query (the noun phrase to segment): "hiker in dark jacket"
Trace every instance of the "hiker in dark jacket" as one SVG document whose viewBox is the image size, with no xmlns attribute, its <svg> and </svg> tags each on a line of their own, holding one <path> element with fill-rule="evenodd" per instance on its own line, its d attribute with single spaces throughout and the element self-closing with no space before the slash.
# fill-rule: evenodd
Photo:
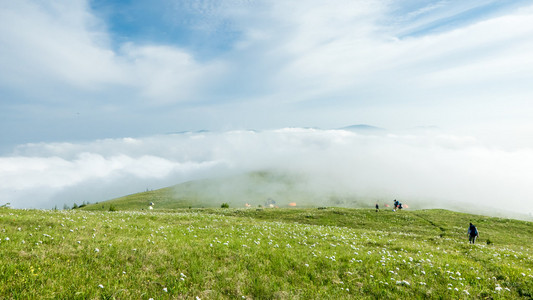
<svg viewBox="0 0 533 300">
<path fill-rule="evenodd" d="M 379 206 L 378 203 L 375 204 L 376 212 L 380 211 L 379 210 Z"/>
<path fill-rule="evenodd" d="M 469 241 L 471 244 L 475 244 L 475 241 L 476 239 L 479 235 L 477 228 L 471 223 L 470 223 L 468 231 Z"/>
</svg>

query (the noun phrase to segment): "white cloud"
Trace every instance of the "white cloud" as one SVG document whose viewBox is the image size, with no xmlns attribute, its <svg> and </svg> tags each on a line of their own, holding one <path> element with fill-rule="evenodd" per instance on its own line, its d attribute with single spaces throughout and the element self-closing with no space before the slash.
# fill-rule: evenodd
<svg viewBox="0 0 533 300">
<path fill-rule="evenodd" d="M 121 82 L 122 70 L 114 64 L 115 55 L 108 47 L 109 42 L 102 24 L 88 12 L 84 1 L 79 1 L 38 3 L 30 1 L 3 1 L 0 13 L 0 46 L 0 65 L 4 71 L 0 85 L 15 84 L 21 89 L 30 89 L 36 87 L 44 88 L 40 82 L 49 83 L 56 81 L 84 89 L 93 89 L 104 83 L 114 83 Z"/>
<path fill-rule="evenodd" d="M 318 195 L 325 195 L 329 193 L 357 195 L 371 199 L 399 198 L 406 202 L 424 203 L 428 207 L 448 207 L 459 205 L 468 208 L 477 206 L 481 209 L 498 207 L 517 212 L 533 212 L 533 205 L 524 201 L 532 192 L 529 174 L 533 164 L 533 148 L 505 150 L 485 146 L 473 137 L 452 135 L 439 132 L 399 134 L 384 133 L 376 135 L 360 134 L 346 131 L 289 128 L 263 132 L 237 131 L 218 133 L 192 133 L 149 137 L 140 139 L 122 139 L 100 140 L 84 144 L 34 144 L 19 147 L 16 155 L 0 158 L 0 202 L 10 202 L 17 207 L 49 207 L 83 200 L 100 201 L 150 188 L 158 188 L 197 178 L 224 176 L 258 170 L 270 170 L 300 174 L 307 178 L 309 190 Z"/>
<path fill-rule="evenodd" d="M 108 98 L 114 95 L 114 104 L 129 105 L 136 100 L 140 100 L 157 103 L 170 103 L 193 99 L 196 91 L 203 87 L 199 83 L 207 84 L 212 77 L 220 73 L 221 64 L 216 62 L 205 64 L 198 63 L 191 54 L 177 47 L 158 45 L 139 45 L 132 43 L 122 44 L 119 51 L 114 51 L 110 35 L 102 21 L 96 18 L 91 12 L 86 1 L 36 3 L 31 1 L 2 2 L 0 14 L 0 66 L 4 71 L 0 75 L 0 86 L 11 89 L 17 89 L 19 93 L 38 96 L 41 103 L 57 102 L 58 98 L 71 103 L 76 101 L 77 95 L 103 93 Z M 133 99 L 124 99 L 124 90 L 128 90 L 127 95 L 135 95 Z"/>
<path fill-rule="evenodd" d="M 396 18 L 383 1 L 339 1 L 331 2 L 315 1 L 309 6 L 285 2 L 274 4 L 254 15 L 254 19 L 240 18 L 246 34 L 238 49 L 247 55 L 243 57 L 258 66 L 255 71 L 266 71 L 260 78 L 267 88 L 263 95 L 278 103 L 299 102 L 298 108 L 308 110 L 313 106 L 318 107 L 313 112 L 318 115 L 327 110 L 326 119 L 342 115 L 343 109 L 352 111 L 353 118 L 362 117 L 372 108 L 371 122 L 393 126 L 400 122 L 448 124 L 449 120 L 437 111 L 445 110 L 455 124 L 472 124 L 488 115 L 476 107 L 489 101 L 505 109 L 505 115 L 511 118 L 523 112 L 522 100 L 531 95 L 528 84 L 533 78 L 533 65 L 530 55 L 533 43 L 531 8 L 515 9 L 485 18 L 479 17 L 460 26 L 437 32 L 407 37 L 398 36 L 398 29 L 389 27 L 390 20 Z M 473 8 L 461 6 L 460 10 L 451 5 L 442 8 L 446 14 L 458 14 Z M 395 110 L 401 107 L 406 111 L 391 116 L 387 110 Z M 257 94 L 251 98 L 263 101 Z M 292 112 L 296 117 L 299 113 L 296 109 Z M 398 26 L 410 26 L 408 22 Z"/>
<path fill-rule="evenodd" d="M 40 145 L 44 148 L 42 155 L 1 157 L 0 188 L 2 192 L 1 201 L 5 203 L 9 202 L 15 207 L 50 207 L 51 202 L 57 205 L 64 204 L 58 201 L 76 202 L 80 199 L 96 201 L 105 200 L 97 197 L 110 197 L 142 191 L 145 185 L 155 184 L 159 187 L 174 184 L 173 180 L 182 180 L 184 175 L 194 177 L 195 172 L 206 168 L 213 169 L 219 162 L 187 161 L 177 161 L 149 154 L 137 156 L 133 154 L 119 154 L 107 155 L 96 152 L 88 152 L 82 150 L 91 150 L 91 146 L 77 148 L 83 152 L 76 153 L 62 148 L 62 145 L 51 145 L 59 151 L 53 156 L 47 156 L 51 148 L 46 145 Z M 71 195 L 71 199 L 56 198 L 66 191 Z M 97 141 L 93 145 L 101 149 L 105 146 L 106 142 Z M 123 142 L 119 140 L 111 144 L 119 145 Z M 32 152 L 40 151 L 33 146 Z M 135 186 L 135 182 L 143 187 Z M 58 154 L 66 155 L 61 158 Z"/>
<path fill-rule="evenodd" d="M 182 100 L 187 100 L 196 99 L 195 93 L 203 87 L 208 86 L 215 76 L 220 76 L 223 69 L 223 64 L 215 62 L 206 65 L 202 65 L 196 62 L 190 54 L 174 47 L 164 46 L 138 46 L 131 44 L 127 44 L 121 50 L 124 54 L 127 60 L 127 65 L 124 67 L 131 70 L 131 82 L 132 86 L 140 87 L 140 92 L 144 99 L 148 99 L 157 103 L 170 103 Z"/>
</svg>

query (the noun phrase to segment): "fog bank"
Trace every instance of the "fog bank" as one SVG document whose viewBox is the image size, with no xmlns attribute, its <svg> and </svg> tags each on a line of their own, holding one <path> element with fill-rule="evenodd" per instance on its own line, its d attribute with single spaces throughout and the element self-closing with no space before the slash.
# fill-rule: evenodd
<svg viewBox="0 0 533 300">
<path fill-rule="evenodd" d="M 311 192 L 324 195 L 332 192 L 392 202 L 395 197 L 406 203 L 418 203 L 418 207 L 467 208 L 494 209 L 529 214 L 533 213 L 533 203 L 528 199 L 533 193 L 530 176 L 533 165 L 533 148 L 524 147 L 507 149 L 490 146 L 473 137 L 447 134 L 438 130 L 415 130 L 407 133 L 377 132 L 356 132 L 344 130 L 328 130 L 293 128 L 279 130 L 181 133 L 138 138 L 106 139 L 83 143 L 45 143 L 19 145 L 11 154 L 0 157 L 0 204 L 8 203 L 17 208 L 49 208 L 87 201 L 94 202 L 196 179 L 227 176 L 260 170 L 270 170 L 303 175 Z"/>
</svg>

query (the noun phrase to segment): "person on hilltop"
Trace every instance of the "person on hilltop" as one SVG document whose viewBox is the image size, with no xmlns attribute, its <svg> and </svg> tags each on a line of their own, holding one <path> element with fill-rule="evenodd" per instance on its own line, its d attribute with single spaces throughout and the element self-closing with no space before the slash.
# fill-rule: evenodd
<svg viewBox="0 0 533 300">
<path fill-rule="evenodd" d="M 378 203 L 375 204 L 376 212 L 380 211 L 379 210 L 379 206 Z"/>
<path fill-rule="evenodd" d="M 475 241 L 476 239 L 479 235 L 477 228 L 471 223 L 470 223 L 468 231 L 469 241 L 471 244 L 475 244 Z"/>
</svg>

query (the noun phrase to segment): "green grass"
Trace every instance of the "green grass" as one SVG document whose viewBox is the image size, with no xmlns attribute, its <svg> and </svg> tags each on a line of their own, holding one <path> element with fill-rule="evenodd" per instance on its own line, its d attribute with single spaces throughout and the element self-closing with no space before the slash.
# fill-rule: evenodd
<svg viewBox="0 0 533 300">
<path fill-rule="evenodd" d="M 394 212 L 382 210 L 334 208 L 280 209 L 220 209 L 188 209 L 161 211 L 120 211 L 114 212 L 70 210 L 60 211 L 0 209 L 0 253 L 2 260 L 0 267 L 0 298 L 27 299 L 57 298 L 62 299 L 225 299 L 362 299 L 434 298 L 455 299 L 483 298 L 492 299 L 530 299 L 533 295 L 533 224 L 529 222 L 458 213 L 444 210 L 426 210 Z M 477 245 L 467 244 L 466 231 L 469 222 L 476 224 L 481 232 Z"/>
</svg>

